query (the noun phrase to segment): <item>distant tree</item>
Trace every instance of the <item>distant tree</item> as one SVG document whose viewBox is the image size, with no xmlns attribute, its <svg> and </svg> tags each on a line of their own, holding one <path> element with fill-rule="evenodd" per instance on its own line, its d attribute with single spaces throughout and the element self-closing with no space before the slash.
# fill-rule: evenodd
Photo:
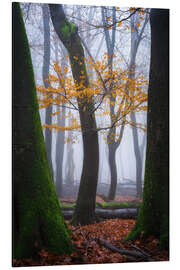
<svg viewBox="0 0 180 270">
<path fill-rule="evenodd" d="M 129 76 L 130 80 L 135 78 L 136 66 L 136 58 L 139 46 L 143 38 L 144 30 L 148 22 L 149 18 L 148 12 L 147 14 L 145 10 L 142 12 L 146 14 L 140 14 L 140 17 L 138 13 L 137 13 L 130 17 L 131 33 L 131 48 L 130 55 Z M 134 151 L 136 159 L 136 196 L 142 198 L 142 191 L 143 193 L 142 186 L 142 171 L 143 163 L 138 137 L 138 131 L 136 127 L 134 127 L 136 126 L 132 127 L 133 141 Z M 132 121 L 135 123 L 137 122 L 136 117 L 136 115 L 133 111 L 130 115 Z M 140 29 L 140 27 L 141 23 L 142 25 Z"/>
<path fill-rule="evenodd" d="M 56 182 L 55 187 L 56 185 L 56 191 L 59 197 L 61 197 L 63 193 L 63 167 L 64 149 L 65 131 L 62 130 L 57 132 L 56 143 Z M 65 116 L 66 108 L 65 108 L 62 103 L 61 113 L 61 117 L 57 116 L 58 118 L 58 125 L 60 126 L 64 126 L 65 124 Z M 56 62 L 59 62 L 58 51 L 59 46 L 58 45 L 59 41 L 56 39 L 58 38 L 56 34 L 55 47 L 55 54 Z M 62 71 L 63 73 L 64 59 L 66 54 L 65 50 L 66 49 L 61 46 L 62 57 L 61 62 Z M 59 111 L 59 109 L 61 108 L 57 107 L 57 111 Z M 64 72 L 63 75 L 65 76 Z"/>
<path fill-rule="evenodd" d="M 46 248 L 50 251 L 60 254 L 72 252 L 72 245 L 67 228 L 62 217 L 60 205 L 56 194 L 50 171 L 41 125 L 37 99 L 36 90 L 30 52 L 24 24 L 19 3 L 13 3 L 12 7 L 13 15 L 12 19 L 13 25 L 12 31 L 13 35 L 13 118 L 13 258 L 28 258 L 32 257 L 42 248 Z"/>
<path fill-rule="evenodd" d="M 44 46 L 43 65 L 43 70 L 42 74 L 44 86 L 47 88 L 49 86 L 47 81 L 45 80 L 47 79 L 49 74 L 50 58 L 50 25 L 49 23 L 50 19 L 48 6 L 47 4 L 43 4 L 42 7 L 43 16 L 43 20 L 44 32 L 43 30 L 44 36 Z M 45 129 L 45 141 L 47 153 L 52 175 L 53 177 L 53 173 L 52 154 L 52 133 L 49 129 Z M 52 125 L 52 116 L 51 118 L 52 110 L 52 106 L 48 106 L 46 109 L 45 116 L 45 123 L 50 125 L 51 123 Z"/>
<path fill-rule="evenodd" d="M 71 130 L 69 130 L 68 133 L 67 138 L 68 136 L 67 149 L 66 166 L 65 165 L 66 175 L 66 184 L 70 186 L 72 186 L 74 183 L 74 174 L 75 166 L 73 154 L 74 153 L 73 144 L 73 134 Z"/>
<path fill-rule="evenodd" d="M 107 50 L 108 58 L 108 65 L 109 73 L 111 74 L 113 70 L 113 65 L 114 53 L 116 34 L 116 9 L 114 6 L 112 9 L 112 13 L 107 13 L 107 9 L 105 7 L 101 7 L 102 21 L 103 21 L 105 36 Z M 122 138 L 124 131 L 124 125 L 122 125 L 121 128 L 121 137 L 119 137 L 119 140 L 116 140 L 115 135 L 113 139 L 112 134 L 116 134 L 116 126 L 115 126 L 111 129 L 109 129 L 107 137 L 108 139 L 108 157 L 110 172 L 111 177 L 110 188 L 108 193 L 108 197 L 109 201 L 114 199 L 116 194 L 117 180 L 117 176 L 116 155 L 116 151 L 120 144 L 122 140 Z M 116 96 L 112 93 L 111 95 L 111 89 L 113 93 L 113 79 L 111 85 L 110 83 L 109 89 L 108 89 L 110 93 L 109 97 L 110 101 L 110 116 L 111 126 L 113 122 L 115 117 L 115 108 L 114 103 L 115 105 Z M 112 24 L 113 24 L 112 28 L 109 29 L 105 26 L 109 23 L 108 22 L 107 18 L 111 18 L 112 15 Z"/>
<path fill-rule="evenodd" d="M 151 53 L 150 76 L 148 95 L 147 141 L 145 176 L 143 199 L 142 205 L 138 217 L 136 225 L 128 238 L 130 239 L 139 237 L 141 235 L 147 236 L 152 235 L 158 238 L 162 247 L 169 248 L 169 9 L 151 9 L 150 17 L 151 33 Z"/>
<path fill-rule="evenodd" d="M 84 99 L 78 99 L 78 105 L 81 125 L 82 129 L 84 157 L 83 163 L 83 167 L 76 207 L 73 218 L 73 224 L 88 224 L 92 223 L 96 221 L 95 211 L 96 195 L 98 175 L 99 160 L 98 141 L 98 136 L 96 128 L 96 123 L 94 113 L 94 105 L 92 100 L 88 101 L 86 96 L 84 96 Z M 87 88 L 89 84 L 88 76 L 86 70 L 84 59 L 84 51 L 75 25 L 69 22 L 66 17 L 63 10 L 62 5 L 53 4 L 49 4 L 51 17 L 54 28 L 57 34 L 64 45 L 68 51 L 70 60 L 73 77 L 75 82 L 83 89 L 83 87 Z M 84 79 L 81 78 L 82 74 L 84 74 Z"/>
</svg>

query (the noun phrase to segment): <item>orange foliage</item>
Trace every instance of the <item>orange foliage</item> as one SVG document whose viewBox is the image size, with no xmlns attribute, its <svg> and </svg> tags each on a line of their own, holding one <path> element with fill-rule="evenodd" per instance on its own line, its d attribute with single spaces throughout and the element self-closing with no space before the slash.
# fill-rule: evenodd
<svg viewBox="0 0 180 270">
<path fill-rule="evenodd" d="M 59 107 L 64 106 L 78 111 L 78 103 L 84 104 L 82 111 L 90 110 L 88 103 L 93 100 L 96 110 L 96 117 L 100 117 L 110 115 L 111 117 L 113 127 L 117 127 L 121 125 L 123 120 L 123 124 L 127 124 L 136 125 L 143 129 L 141 125 L 128 121 L 127 117 L 131 112 L 147 111 L 147 97 L 146 90 L 148 81 L 140 74 L 130 78 L 130 70 L 120 70 L 119 65 L 120 59 L 116 59 L 115 55 L 113 56 L 116 61 L 114 61 L 116 67 L 112 71 L 108 65 L 109 55 L 105 54 L 101 61 L 93 61 L 91 58 L 87 59 L 90 69 L 96 71 L 96 77 L 90 80 L 88 88 L 83 85 L 84 71 L 81 72 L 81 81 L 79 85 L 74 81 L 71 73 L 67 66 L 61 67 L 59 63 L 54 63 L 54 74 L 49 74 L 47 81 L 50 87 L 46 88 L 43 86 L 38 86 L 37 89 L 39 95 L 38 99 L 40 108 L 46 108 L 51 105 L 56 105 Z M 56 130 L 75 130 L 81 128 L 79 118 L 73 120 L 72 125 L 60 127 L 56 124 L 52 124 L 51 126 L 45 125 L 42 127 Z M 111 128 L 108 123 L 107 125 L 98 127 L 98 130 L 105 130 Z M 113 106 L 113 116 L 111 109 Z M 57 115 L 60 111 L 53 114 Z"/>
</svg>

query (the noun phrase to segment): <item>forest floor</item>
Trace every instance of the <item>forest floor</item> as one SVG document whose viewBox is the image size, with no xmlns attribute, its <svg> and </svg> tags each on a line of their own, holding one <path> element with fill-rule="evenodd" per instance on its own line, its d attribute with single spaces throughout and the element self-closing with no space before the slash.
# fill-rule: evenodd
<svg viewBox="0 0 180 270">
<path fill-rule="evenodd" d="M 115 199 L 113 200 L 109 200 L 109 202 L 130 202 L 132 201 L 141 202 L 141 199 L 137 199 L 136 196 L 120 195 L 116 195 Z M 72 197 L 68 198 L 64 198 L 59 200 L 63 203 L 61 204 L 66 203 L 72 203 L 76 202 L 76 198 L 75 197 Z M 96 202 L 100 203 L 103 202 L 104 202 L 104 198 L 103 200 L 102 195 L 97 195 L 96 198 Z"/>
<path fill-rule="evenodd" d="M 142 234 L 139 240 L 133 241 L 124 241 L 125 237 L 130 233 L 136 222 L 136 220 L 130 219 L 120 219 L 109 219 L 95 224 L 83 226 L 72 226 L 68 220 L 66 222 L 71 232 L 71 236 L 72 242 L 75 248 L 75 251 L 69 255 L 64 255 L 60 256 L 51 253 L 44 249 L 39 252 L 36 257 L 22 260 L 13 260 L 13 266 L 41 266 L 64 265 L 92 264 L 113 263 L 138 262 L 157 261 L 168 261 L 169 259 L 168 251 L 159 248 L 159 242 L 155 237 L 144 238 Z M 136 199 L 128 196 L 122 200 L 131 201 Z M 122 197 L 117 196 L 115 201 L 121 201 Z M 97 198 L 96 202 L 102 202 L 101 198 Z M 126 254 L 124 250 L 132 252 L 130 254 Z M 70 201 L 72 201 L 72 197 Z"/>
</svg>

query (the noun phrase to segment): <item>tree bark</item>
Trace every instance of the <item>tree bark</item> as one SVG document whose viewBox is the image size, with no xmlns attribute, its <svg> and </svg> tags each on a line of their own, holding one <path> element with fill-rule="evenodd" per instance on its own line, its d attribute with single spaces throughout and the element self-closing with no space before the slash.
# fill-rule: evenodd
<svg viewBox="0 0 180 270">
<path fill-rule="evenodd" d="M 72 246 L 68 231 L 63 219 L 59 202 L 55 190 L 51 175 L 47 157 L 41 125 L 37 99 L 36 90 L 30 52 L 24 24 L 19 3 L 13 3 L 12 9 L 13 13 L 12 19 L 13 25 L 12 31 L 13 35 L 13 90 L 12 94 L 13 108 L 13 199 L 13 258 L 29 258 L 34 256 L 42 248 L 46 248 L 50 251 L 55 252 L 58 254 L 69 253 L 72 251 Z"/>
<path fill-rule="evenodd" d="M 56 182 L 55 187 L 56 185 L 56 191 L 58 196 L 61 197 L 63 193 L 63 164 L 64 150 L 64 146 L 65 132 L 63 131 L 59 131 L 57 132 L 56 147 Z M 65 108 L 62 108 L 62 119 L 57 121 L 59 126 L 64 126 L 65 124 L 65 118 L 63 117 L 65 114 Z"/>
<path fill-rule="evenodd" d="M 109 164 L 111 177 L 111 182 L 109 191 L 108 195 L 108 199 L 110 200 L 114 200 L 116 192 L 117 182 L 117 175 L 116 158 L 116 149 L 117 151 L 116 143 L 115 145 L 112 141 L 109 145 L 108 143 L 109 153 L 109 157 L 108 155 L 109 160 Z"/>
<path fill-rule="evenodd" d="M 64 150 L 64 146 L 65 132 L 63 131 L 59 131 L 57 132 L 56 143 L 56 183 L 55 183 L 57 195 L 60 197 L 62 196 L 63 192 L 63 166 Z M 62 115 L 61 119 L 59 119 L 59 115 L 57 116 L 58 118 L 58 125 L 61 126 L 65 126 L 65 116 L 66 110 L 63 106 L 62 108 L 61 115 Z M 58 56 L 58 40 L 56 40 L 55 43 L 55 52 L 56 62 L 58 62 L 59 61 Z M 61 50 L 64 58 L 67 53 L 66 53 L 64 48 L 61 47 Z M 61 61 L 61 65 L 63 68 L 64 62 L 64 60 Z M 62 67 L 62 71 L 63 73 L 63 69 Z M 63 75 L 65 76 L 64 72 Z"/>
<path fill-rule="evenodd" d="M 169 56 L 169 9 L 152 9 L 150 14 L 151 34 L 151 53 L 150 76 L 148 95 L 148 105 L 147 128 L 147 146 L 146 157 L 145 180 L 144 186 L 143 201 L 135 228 L 134 228 L 128 238 L 137 238 L 142 233 L 147 236 L 153 235 L 160 239 L 160 245 L 168 249 L 169 245 L 169 134 Z"/>
<path fill-rule="evenodd" d="M 129 79 L 134 79 L 135 77 L 135 71 L 136 57 L 140 42 L 141 42 L 144 29 L 148 21 L 148 15 L 146 15 L 143 27 L 139 34 L 137 26 L 137 22 L 138 15 L 136 18 L 136 14 L 130 18 L 131 22 L 131 29 L 133 29 L 133 31 L 131 31 L 131 50 L 130 54 Z M 142 158 L 140 150 L 140 145 L 139 145 L 137 128 L 136 127 L 132 127 L 133 140 L 134 144 L 134 150 L 136 161 L 136 196 L 140 198 L 142 198 L 143 191 L 142 186 Z M 130 115 L 131 119 L 135 124 L 136 122 L 136 117 L 135 113 L 131 113 Z"/>
<path fill-rule="evenodd" d="M 44 36 L 44 47 L 43 66 L 43 74 L 42 72 L 43 77 L 43 81 L 45 88 L 48 88 L 48 84 L 46 80 L 47 79 L 49 75 L 50 57 L 50 33 L 49 16 L 49 12 L 48 5 L 44 4 L 45 5 L 42 5 L 43 16 Z M 48 158 L 49 163 L 51 170 L 52 175 L 53 177 L 53 172 L 52 155 L 51 157 L 52 151 L 52 131 L 50 131 L 47 127 L 45 130 L 45 142 Z M 50 107 L 46 108 L 45 117 L 45 123 L 49 125 L 53 124 L 52 123 L 52 115 L 51 117 L 52 110 L 52 106 L 48 106 Z"/>
<path fill-rule="evenodd" d="M 96 221 L 95 210 L 95 205 L 97 185 L 98 176 L 99 158 L 98 139 L 98 135 L 96 129 L 96 124 L 94 111 L 94 106 L 93 101 L 87 101 L 86 96 L 83 100 L 78 97 L 78 104 L 81 126 L 82 130 L 84 158 L 83 161 L 83 167 L 80 184 L 77 201 L 77 204 L 73 218 L 73 224 L 88 224 L 92 223 Z M 55 30 L 60 39 L 68 51 L 70 60 L 73 77 L 75 82 L 79 85 L 83 82 L 84 87 L 88 87 L 89 83 L 84 60 L 84 51 L 77 31 L 77 27 L 73 24 L 68 21 L 65 15 L 62 6 L 63 5 L 49 4 L 52 22 Z M 82 80 L 81 76 L 82 72 L 84 75 L 84 79 Z"/>
<path fill-rule="evenodd" d="M 108 150 L 109 148 L 108 157 L 110 173 L 111 178 L 110 179 L 110 188 L 108 194 L 108 199 L 110 200 L 115 200 L 117 181 L 117 169 L 116 160 L 115 155 L 116 157 L 116 151 L 120 144 L 120 141 L 116 142 L 112 135 L 113 133 L 116 134 L 116 128 L 113 128 L 113 130 L 109 130 L 108 135 Z M 115 44 L 116 30 L 116 23 L 112 28 L 112 33 L 110 36 L 110 30 L 109 30 L 105 27 L 105 37 L 108 56 L 109 73 L 111 74 L 111 73 L 113 69 L 113 57 Z M 101 7 L 101 11 L 102 19 L 104 26 L 106 26 L 107 22 L 107 16 L 112 15 L 113 21 L 114 24 L 116 20 L 116 10 L 114 6 L 112 9 L 112 14 L 111 14 L 107 14 L 107 10 L 105 7 Z M 111 94 L 110 97 L 110 103 L 111 101 L 110 110 L 110 117 L 111 123 L 112 125 L 115 116 L 114 107 L 115 99 Z M 111 87 L 113 88 L 111 84 L 110 89 Z M 123 131 L 122 134 L 123 136 Z"/>
</svg>

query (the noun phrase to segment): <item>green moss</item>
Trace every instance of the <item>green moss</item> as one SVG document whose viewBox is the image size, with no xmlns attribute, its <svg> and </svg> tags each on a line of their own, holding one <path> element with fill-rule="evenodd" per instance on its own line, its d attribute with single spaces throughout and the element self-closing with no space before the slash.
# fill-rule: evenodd
<svg viewBox="0 0 180 270">
<path fill-rule="evenodd" d="M 96 202 L 96 207 L 99 208 L 107 209 L 111 208 L 115 209 L 128 208 L 139 208 L 141 204 L 142 203 L 136 202 L 98 202 L 97 204 Z M 76 206 L 76 203 L 69 204 L 67 203 L 65 204 L 63 204 L 62 207 L 63 210 L 74 210 Z"/>
<path fill-rule="evenodd" d="M 61 214 L 61 210 L 51 175 L 46 152 L 38 107 L 35 83 L 29 47 L 24 25 L 19 4 L 13 2 L 13 95 L 13 110 L 14 114 L 13 129 L 14 133 L 13 138 L 14 149 L 13 154 L 13 168 L 14 172 L 13 179 L 13 258 L 27 258 L 33 256 L 43 247 L 58 254 L 69 253 L 73 250 L 67 227 Z"/>
<path fill-rule="evenodd" d="M 76 204 L 77 203 L 73 203 L 71 204 L 64 204 L 62 205 L 62 209 L 67 210 L 73 210 L 75 208 Z"/>
<path fill-rule="evenodd" d="M 65 38 L 69 38 L 72 33 L 74 33 L 75 29 L 75 25 L 70 22 L 69 23 L 66 19 L 65 21 L 61 27 L 61 31 L 64 37 Z"/>
<path fill-rule="evenodd" d="M 140 203 L 136 202 L 100 202 L 102 203 L 98 203 L 98 207 L 99 206 L 103 208 L 116 208 L 114 209 L 119 208 L 136 208 L 140 207 Z"/>
</svg>

